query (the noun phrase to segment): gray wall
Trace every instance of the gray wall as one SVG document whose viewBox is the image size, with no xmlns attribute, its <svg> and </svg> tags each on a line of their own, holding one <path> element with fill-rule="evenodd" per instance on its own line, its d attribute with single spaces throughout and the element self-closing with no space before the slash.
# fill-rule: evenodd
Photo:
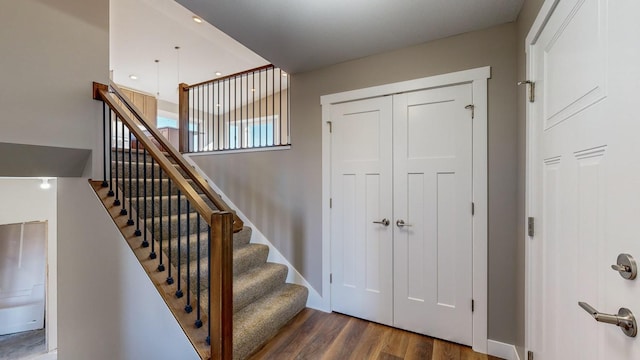
<svg viewBox="0 0 640 360">
<path fill-rule="evenodd" d="M 260 229 L 315 288 L 321 292 L 321 115 L 320 96 L 333 93 L 490 65 L 493 77 L 489 81 L 489 332 L 490 339 L 516 344 L 517 292 L 517 195 L 518 155 L 516 109 L 516 23 L 511 23 L 491 28 L 339 64 L 310 72 L 294 74 L 291 78 L 292 150 L 283 151 L 221 155 L 197 156 L 194 160 Z"/>
<path fill-rule="evenodd" d="M 525 330 L 525 236 L 525 180 L 526 158 L 526 114 L 527 90 L 525 86 L 518 87 L 517 106 L 518 144 L 518 197 L 518 218 L 517 266 L 517 291 L 516 300 L 518 316 L 516 320 L 516 343 L 521 358 L 524 359 Z M 526 80 L 525 39 L 534 20 L 545 0 L 525 0 L 517 21 L 517 38 L 516 45 L 517 67 L 517 80 Z"/>
</svg>

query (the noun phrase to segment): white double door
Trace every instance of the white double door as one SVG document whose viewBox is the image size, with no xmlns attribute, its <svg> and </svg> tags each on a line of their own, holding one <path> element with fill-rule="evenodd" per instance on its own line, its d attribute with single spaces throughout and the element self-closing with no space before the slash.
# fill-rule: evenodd
<svg viewBox="0 0 640 360">
<path fill-rule="evenodd" d="M 331 137 L 331 257 L 332 281 L 331 298 L 334 311 L 468 345 L 472 342 L 472 111 L 467 105 L 472 104 L 472 88 L 470 83 L 331 105 L 332 132 Z"/>
</svg>

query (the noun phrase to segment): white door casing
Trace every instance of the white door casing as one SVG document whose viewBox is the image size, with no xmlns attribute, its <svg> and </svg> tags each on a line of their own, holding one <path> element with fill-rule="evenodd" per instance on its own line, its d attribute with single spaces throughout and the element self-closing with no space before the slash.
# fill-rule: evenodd
<svg viewBox="0 0 640 360">
<path fill-rule="evenodd" d="M 394 219 L 403 219 L 410 227 L 394 227 L 394 324 L 398 327 L 467 345 L 472 343 L 472 138 L 472 110 L 466 107 L 472 103 L 472 88 L 470 84 L 452 86 L 394 95 Z"/>
<path fill-rule="evenodd" d="M 528 105 L 527 118 L 527 216 L 534 217 L 536 222 L 536 234 L 527 240 L 526 269 L 527 293 L 526 348 L 534 352 L 536 359 L 578 358 L 588 360 L 621 359 L 640 359 L 640 341 L 624 335 L 618 327 L 597 322 L 578 305 L 579 301 L 587 302 L 601 312 L 615 315 L 621 307 L 629 308 L 637 316 L 640 311 L 640 283 L 624 279 L 610 268 L 620 253 L 628 253 L 638 258 L 640 254 L 640 243 L 637 239 L 637 216 L 640 212 L 640 169 L 637 158 L 640 153 L 640 143 L 637 139 L 640 128 L 636 98 L 640 81 L 640 48 L 632 38 L 640 34 L 640 26 L 635 18 L 640 9 L 640 1 L 578 0 L 546 1 L 526 41 L 528 78 L 535 83 L 535 102 Z"/>
<path fill-rule="evenodd" d="M 332 294 L 330 282 L 333 249 L 331 247 L 332 216 L 330 206 L 331 190 L 331 160 L 332 156 L 331 139 L 331 106 L 345 102 L 382 96 L 437 88 L 468 83 L 472 89 L 475 118 L 471 124 L 473 135 L 472 187 L 473 195 L 472 200 L 475 204 L 475 215 L 471 220 L 473 237 L 472 248 L 472 263 L 468 264 L 472 269 L 473 298 L 475 302 L 475 310 L 472 315 L 472 344 L 475 351 L 486 353 L 487 349 L 487 155 L 487 80 L 490 76 L 490 67 L 485 67 L 430 77 L 323 96 L 322 100 L 323 110 L 323 270 L 323 298 L 326 303 L 326 309 L 330 311 Z M 468 203 L 466 209 L 470 215 L 472 204 Z M 467 116 L 471 116 L 472 110 L 463 110 Z M 471 302 L 466 304 L 470 312 Z"/>
<path fill-rule="evenodd" d="M 392 218 L 392 138 L 392 111 L 391 97 L 379 97 L 331 106 L 332 140 L 332 218 L 331 237 L 339 240 L 332 243 L 332 261 L 333 281 L 332 302 L 333 310 L 391 326 L 393 320 L 392 285 L 392 227 L 374 222 Z"/>
</svg>

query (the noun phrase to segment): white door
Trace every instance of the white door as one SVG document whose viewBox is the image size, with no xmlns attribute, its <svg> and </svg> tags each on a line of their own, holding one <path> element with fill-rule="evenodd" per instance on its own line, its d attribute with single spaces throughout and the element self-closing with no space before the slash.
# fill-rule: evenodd
<svg viewBox="0 0 640 360">
<path fill-rule="evenodd" d="M 638 219 L 640 211 L 640 117 L 638 96 L 640 88 L 640 47 L 637 38 L 640 34 L 640 23 L 637 19 L 640 9 L 640 2 L 636 0 L 560 0 L 555 8 L 546 3 L 541 16 L 551 15 L 537 37 L 531 37 L 529 52 L 530 80 L 535 81 L 535 102 L 530 104 L 529 131 L 530 148 L 529 161 L 529 215 L 536 218 L 536 235 L 528 241 L 530 307 L 528 345 L 537 359 L 625 360 L 640 359 L 640 339 L 628 337 L 616 326 L 598 322 L 577 304 L 583 301 L 602 313 L 616 314 L 623 306 L 640 315 L 640 280 L 624 280 L 612 267 L 619 253 L 628 253 L 640 260 L 640 239 L 638 235 Z"/>
<path fill-rule="evenodd" d="M 404 221 L 405 225 L 394 223 L 394 322 L 397 327 L 468 345 L 472 342 L 472 111 L 464 108 L 472 102 L 472 88 L 469 84 L 394 95 L 394 221 Z"/>
<path fill-rule="evenodd" d="M 331 143 L 332 152 L 331 156 L 332 168 L 331 180 L 332 192 L 331 233 L 332 289 L 331 293 L 332 310 L 392 326 L 393 317 L 392 292 L 392 227 L 373 222 L 392 219 L 392 101 L 390 96 L 333 105 L 331 109 L 332 132 Z"/>
</svg>

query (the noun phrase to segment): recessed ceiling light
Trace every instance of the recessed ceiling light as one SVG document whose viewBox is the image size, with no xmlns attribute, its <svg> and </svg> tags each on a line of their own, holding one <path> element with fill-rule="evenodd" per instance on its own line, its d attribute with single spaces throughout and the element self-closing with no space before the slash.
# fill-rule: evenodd
<svg viewBox="0 0 640 360">
<path fill-rule="evenodd" d="M 47 178 L 43 178 L 41 183 L 40 186 L 41 189 L 49 189 L 51 186 L 51 184 L 49 183 Z"/>
<path fill-rule="evenodd" d="M 203 22 L 203 20 L 199 17 L 194 15 L 192 18 L 194 22 L 198 23 L 199 24 Z"/>
<path fill-rule="evenodd" d="M 254 88 L 252 88 L 251 91 L 254 92 L 257 90 Z"/>
<path fill-rule="evenodd" d="M 222 74 L 222 73 L 218 71 L 216 72 L 215 73 L 216 76 L 221 76 Z"/>
<path fill-rule="evenodd" d="M 221 107 L 221 104 L 217 104 L 214 106 L 218 107 Z"/>
<path fill-rule="evenodd" d="M 138 78 L 138 76 L 134 74 L 130 74 L 132 75 L 129 75 L 129 78 L 132 80 L 137 80 Z"/>
</svg>

